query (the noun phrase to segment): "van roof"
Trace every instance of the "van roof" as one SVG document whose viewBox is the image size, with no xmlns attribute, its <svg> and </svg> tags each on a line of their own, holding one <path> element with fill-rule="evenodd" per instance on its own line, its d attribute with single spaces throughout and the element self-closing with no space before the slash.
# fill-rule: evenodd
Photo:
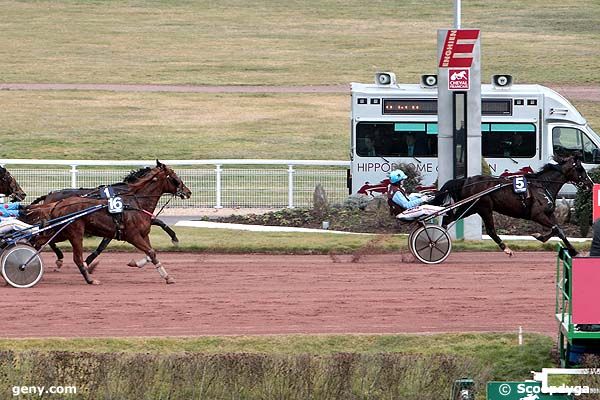
<svg viewBox="0 0 600 400">
<path fill-rule="evenodd" d="M 569 121 L 580 125 L 584 125 L 588 122 L 567 99 L 555 91 L 545 86 L 534 84 L 516 84 L 506 88 L 497 88 L 490 84 L 481 84 L 481 96 L 487 98 L 526 97 L 535 97 L 539 99 L 540 103 L 544 110 L 544 119 L 548 122 L 555 121 Z M 412 84 L 382 85 L 357 83 L 353 82 L 351 85 L 351 94 L 361 94 L 368 96 L 395 97 L 406 98 L 437 98 L 437 92 L 436 88 L 424 88 L 418 84 Z"/>
</svg>

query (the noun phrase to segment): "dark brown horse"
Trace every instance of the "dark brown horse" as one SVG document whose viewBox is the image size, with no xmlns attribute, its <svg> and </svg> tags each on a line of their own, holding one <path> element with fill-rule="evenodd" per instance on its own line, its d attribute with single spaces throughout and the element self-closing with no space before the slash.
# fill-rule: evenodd
<svg viewBox="0 0 600 400">
<path fill-rule="evenodd" d="M 557 194 L 565 183 L 572 183 L 581 188 L 591 190 L 593 183 L 582 164 L 578 156 L 571 156 L 566 158 L 558 159 L 556 164 L 551 163 L 547 164 L 538 172 L 524 175 L 526 179 L 528 188 L 526 193 L 518 194 L 514 192 L 511 178 L 502 178 L 478 175 L 464 179 L 452 180 L 443 185 L 432 204 L 441 205 L 443 199 L 448 193 L 455 202 L 481 192 L 498 184 L 508 183 L 508 185 L 482 197 L 467 211 L 470 204 L 460 207 L 444 216 L 442 224 L 445 227 L 458 218 L 476 214 L 481 216 L 487 233 L 507 255 L 513 256 L 512 250 L 505 245 L 496 232 L 493 217 L 493 211 L 515 218 L 531 220 L 550 230 L 546 234 L 534 233 L 534 237 L 544 243 L 553 236 L 558 236 L 573 255 L 577 253 L 566 237 L 564 232 L 557 222 L 554 213 Z"/>
<path fill-rule="evenodd" d="M 55 202 L 70 197 L 85 197 L 98 199 L 102 198 L 102 192 L 108 186 L 100 186 L 96 188 L 85 188 L 73 189 L 73 188 L 57 190 L 51 192 L 34 200 L 31 204 L 38 204 Z M 129 189 L 129 184 L 134 183 L 149 172 L 151 168 L 148 167 L 133 171 L 126 176 L 123 181 L 109 186 L 114 194 L 119 196 L 126 195 Z M 103 238 L 98 247 L 87 257 L 85 261 L 88 266 L 88 270 L 91 274 L 99 261 L 95 259 L 107 248 L 113 238 Z M 165 223 L 161 220 L 157 218 L 153 218 L 151 224 L 161 227 L 171 238 L 172 243 L 178 245 L 178 239 L 175 232 Z M 57 257 L 56 264 L 57 268 L 61 268 L 63 263 L 64 255 L 53 240 L 48 244 Z"/>
<path fill-rule="evenodd" d="M 11 201 L 22 201 L 26 197 L 26 193 L 22 189 L 15 179 L 4 167 L 0 167 L 0 193 L 10 197 Z"/>
<path fill-rule="evenodd" d="M 73 248 L 73 260 L 88 284 L 100 284 L 97 280 L 91 279 L 83 255 L 83 238 L 85 234 L 107 238 L 114 238 L 128 242 L 146 254 L 146 258 L 154 264 L 161 277 L 168 283 L 175 283 L 174 279 L 170 277 L 156 256 L 156 252 L 152 247 L 148 236 L 150 231 L 153 212 L 161 196 L 167 192 L 182 198 L 187 198 L 191 197 L 191 192 L 171 168 L 157 161 L 157 166 L 149 171 L 146 175 L 134 183 L 130 184 L 128 193 L 121 195 L 124 203 L 123 212 L 119 214 L 112 214 L 105 208 L 91 214 L 76 219 L 62 230 L 56 238 L 56 242 L 68 240 Z M 51 203 L 29 205 L 25 211 L 26 221 L 30 223 L 37 223 L 61 217 L 84 210 L 96 205 L 108 205 L 108 200 L 79 197 L 71 197 Z M 34 245 L 38 247 L 50 239 L 52 232 L 38 235 L 32 238 Z"/>
</svg>

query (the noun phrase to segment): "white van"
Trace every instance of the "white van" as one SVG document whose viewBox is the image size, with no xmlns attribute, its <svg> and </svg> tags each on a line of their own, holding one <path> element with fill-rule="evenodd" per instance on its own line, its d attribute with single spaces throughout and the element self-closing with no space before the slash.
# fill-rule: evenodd
<svg viewBox="0 0 600 400">
<path fill-rule="evenodd" d="M 381 193 L 388 173 L 401 163 L 412 164 L 422 173 L 424 185 L 432 185 L 437 178 L 437 86 L 424 76 L 421 84 L 351 84 L 351 166 L 348 186 L 351 194 L 361 193 L 372 194 Z M 589 169 L 600 163 L 600 139 L 583 117 L 567 99 L 549 88 L 538 85 L 510 85 L 486 84 L 481 87 L 482 109 L 482 155 L 488 163 L 494 176 L 529 168 L 534 171 L 550 161 L 554 154 L 563 155 L 578 151 L 583 155 L 585 168 Z M 569 196 L 575 193 L 574 185 L 566 185 L 561 194 Z M 512 82 L 509 77 L 499 82 Z"/>
</svg>

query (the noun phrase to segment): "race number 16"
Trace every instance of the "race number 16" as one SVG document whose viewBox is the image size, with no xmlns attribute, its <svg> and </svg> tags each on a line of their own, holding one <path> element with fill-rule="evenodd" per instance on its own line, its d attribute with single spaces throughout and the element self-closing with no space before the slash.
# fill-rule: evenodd
<svg viewBox="0 0 600 400">
<path fill-rule="evenodd" d="M 108 199 L 108 209 L 109 213 L 119 213 L 123 212 L 123 203 L 121 197 L 116 196 L 118 197 L 112 197 Z"/>
</svg>

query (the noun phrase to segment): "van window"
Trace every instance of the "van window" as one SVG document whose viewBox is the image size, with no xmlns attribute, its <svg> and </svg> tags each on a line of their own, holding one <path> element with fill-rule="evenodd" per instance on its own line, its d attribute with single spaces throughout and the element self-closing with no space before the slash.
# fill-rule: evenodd
<svg viewBox="0 0 600 400">
<path fill-rule="evenodd" d="M 356 152 L 358 156 L 367 157 L 437 157 L 437 123 L 386 122 L 384 123 L 361 122 L 356 125 Z"/>
<path fill-rule="evenodd" d="M 600 163 L 600 152 L 598 148 L 588 137 L 584 132 L 576 128 L 568 127 L 554 127 L 552 131 L 553 148 L 554 154 L 562 157 L 571 155 L 576 152 L 580 153 L 583 157 L 583 163 Z"/>
<path fill-rule="evenodd" d="M 536 128 L 534 124 L 530 123 L 484 123 L 482 126 L 482 154 L 484 157 L 497 158 L 530 158 L 536 156 Z"/>
</svg>

